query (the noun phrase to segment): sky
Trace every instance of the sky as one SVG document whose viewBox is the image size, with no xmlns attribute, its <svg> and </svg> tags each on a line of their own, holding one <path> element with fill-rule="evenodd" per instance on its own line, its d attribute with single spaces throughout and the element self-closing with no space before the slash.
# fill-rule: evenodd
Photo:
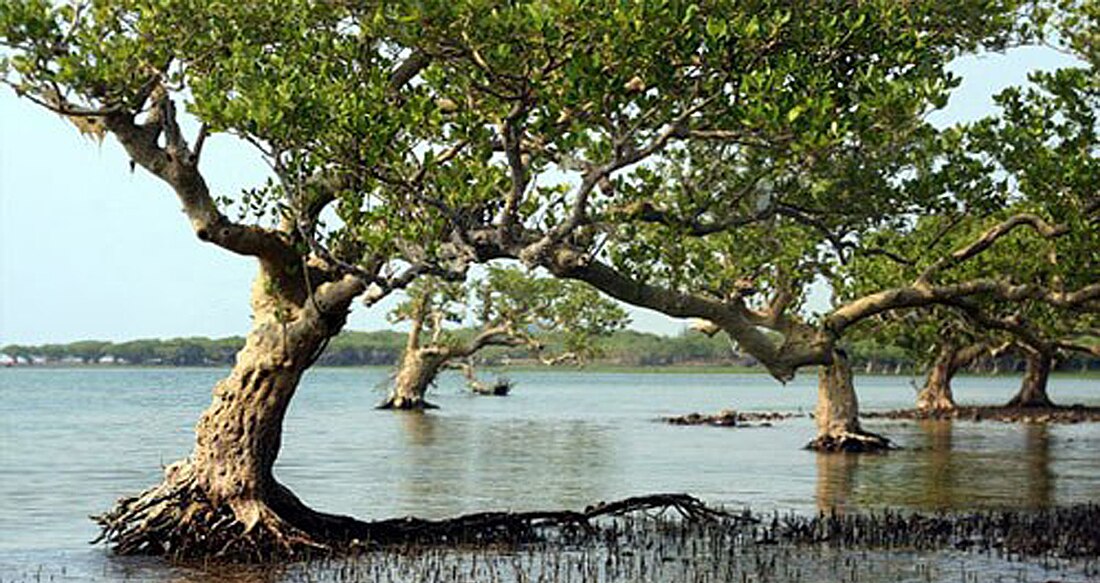
<svg viewBox="0 0 1100 583">
<path fill-rule="evenodd" d="M 69 122 L 5 90 L 0 88 L 0 346 L 13 343 L 30 344 L 95 339 L 117 341 L 129 339 L 244 335 L 249 327 L 249 290 L 255 271 L 254 261 L 196 240 L 171 189 L 140 169 L 132 173 L 123 149 L 109 137 L 102 143 L 80 135 Z M 1004 87 L 1025 83 L 1027 71 L 1071 65 L 1071 58 L 1046 48 L 1021 48 L 1006 53 L 959 59 L 951 67 L 964 81 L 945 109 L 929 118 L 939 125 L 975 119 L 993 112 L 992 95 Z M 213 136 L 204 147 L 202 169 L 215 194 L 232 193 L 261 182 L 269 171 L 255 151 L 229 136 Z M 396 302 L 393 298 L 369 309 L 357 303 L 346 328 L 371 331 L 391 327 L 384 315 Z M 632 329 L 677 335 L 687 324 L 654 312 L 631 308 Z M 811 307 L 821 310 L 827 305 L 828 290 L 818 289 Z"/>
</svg>

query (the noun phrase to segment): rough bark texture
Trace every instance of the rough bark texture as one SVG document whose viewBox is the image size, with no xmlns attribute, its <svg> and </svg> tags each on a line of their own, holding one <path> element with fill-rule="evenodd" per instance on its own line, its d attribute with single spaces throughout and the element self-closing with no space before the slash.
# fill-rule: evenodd
<svg viewBox="0 0 1100 583">
<path fill-rule="evenodd" d="M 990 346 L 984 343 L 978 343 L 960 348 L 952 344 L 944 344 L 938 354 L 924 386 L 918 395 L 916 405 L 918 411 L 929 412 L 941 412 L 954 410 L 957 406 L 954 400 L 951 382 L 958 371 L 970 365 L 980 357 L 990 352 Z"/>
<path fill-rule="evenodd" d="M 306 291 L 289 277 L 265 266 L 254 284 L 252 299 L 254 325 L 230 375 L 215 385 L 212 401 L 195 427 L 196 439 L 191 456 L 167 467 L 163 482 L 137 496 L 121 500 L 98 520 L 103 529 L 101 537 L 122 554 L 161 554 L 178 557 L 201 556 L 259 558 L 273 554 L 291 554 L 308 548 L 321 547 L 338 531 L 347 532 L 357 522 L 347 518 L 323 515 L 309 509 L 275 479 L 272 470 L 281 445 L 282 423 L 301 376 L 343 324 L 347 304 L 322 313 Z"/>
<path fill-rule="evenodd" d="M 837 451 L 854 452 L 881 451 L 892 447 L 891 441 L 882 436 L 863 430 L 859 422 L 858 402 L 852 381 L 852 372 L 850 364 L 845 354 L 839 350 L 834 352 L 832 363 L 821 367 L 819 374 L 818 403 L 814 413 L 819 435 L 808 444 L 807 448 L 819 451 Z"/>
<path fill-rule="evenodd" d="M 1013 407 L 1050 407 L 1054 406 L 1047 393 L 1047 386 L 1050 373 L 1053 367 L 1054 356 L 1051 352 L 1028 350 L 1025 354 L 1025 360 L 1026 366 L 1020 389 L 1006 406 Z"/>
<path fill-rule="evenodd" d="M 425 400 L 425 395 L 428 388 L 434 381 L 446 359 L 444 354 L 432 347 L 423 348 L 407 348 L 404 354 L 391 391 L 385 401 L 378 405 L 378 409 L 421 410 L 436 407 Z"/>
<path fill-rule="evenodd" d="M 923 411 L 942 411 L 954 409 L 956 405 L 952 394 L 951 382 L 957 370 L 956 365 L 957 350 L 952 346 L 943 346 L 940 351 L 932 366 L 922 390 L 918 393 L 916 404 L 917 409 Z"/>
</svg>

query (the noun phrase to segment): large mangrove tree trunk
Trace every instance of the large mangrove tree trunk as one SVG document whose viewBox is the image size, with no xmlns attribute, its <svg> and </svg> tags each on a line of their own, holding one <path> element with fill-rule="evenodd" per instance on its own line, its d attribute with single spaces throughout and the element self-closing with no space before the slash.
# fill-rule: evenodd
<svg viewBox="0 0 1100 583">
<path fill-rule="evenodd" d="M 238 559 L 290 554 L 347 536 L 356 523 L 351 519 L 322 515 L 307 508 L 274 478 L 273 467 L 280 449 L 284 416 L 302 375 L 344 323 L 350 299 L 321 312 L 317 301 L 288 277 L 273 277 L 270 269 L 262 268 L 252 291 L 253 326 L 229 376 L 215 384 L 212 401 L 195 427 L 196 439 L 191 456 L 166 467 L 163 482 L 137 496 L 120 500 L 112 510 L 99 517 L 103 537 L 122 554 L 147 553 L 179 557 L 224 555 Z"/>
<path fill-rule="evenodd" d="M 1047 393 L 1048 379 L 1054 363 L 1054 351 L 1038 349 L 1027 349 L 1024 351 L 1025 357 L 1025 370 L 1020 388 L 1015 396 L 1008 402 L 1007 407 L 1049 407 L 1054 406 Z"/>
<path fill-rule="evenodd" d="M 427 347 L 407 348 L 403 355 L 399 369 L 395 377 L 392 389 L 385 401 L 378 405 L 378 409 L 422 410 L 437 407 L 425 400 L 426 391 L 433 382 L 448 357 L 437 347 Z"/>
<path fill-rule="evenodd" d="M 988 345 L 981 343 L 974 344 L 960 348 L 953 344 L 943 344 L 935 360 L 922 389 L 917 395 L 916 408 L 920 411 L 932 412 L 939 411 L 949 411 L 956 408 L 951 383 L 958 371 L 971 364 L 981 356 L 989 351 Z"/>
<path fill-rule="evenodd" d="M 923 387 L 917 396 L 916 407 L 919 411 L 948 411 L 956 408 L 951 386 L 951 382 L 957 370 L 956 363 L 957 349 L 952 345 L 946 345 L 941 348 L 934 362 Z"/>
<path fill-rule="evenodd" d="M 858 419 L 858 401 L 852 381 L 852 369 L 845 353 L 840 350 L 834 350 L 832 357 L 832 362 L 820 368 L 817 406 L 815 410 L 815 418 L 818 430 L 818 436 L 806 446 L 807 448 L 820 451 L 835 451 L 858 452 L 883 450 L 891 448 L 891 442 L 882 436 L 863 430 Z"/>
</svg>

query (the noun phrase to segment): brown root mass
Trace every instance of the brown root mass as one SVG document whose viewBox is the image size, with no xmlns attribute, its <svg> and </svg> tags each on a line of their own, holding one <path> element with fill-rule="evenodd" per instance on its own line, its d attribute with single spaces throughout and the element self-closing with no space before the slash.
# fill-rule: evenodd
<svg viewBox="0 0 1100 583">
<path fill-rule="evenodd" d="M 805 449 L 821 452 L 850 453 L 872 453 L 889 451 L 898 448 L 893 442 L 884 436 L 860 429 L 859 431 L 823 434 L 818 436 L 806 445 Z"/>
<path fill-rule="evenodd" d="M 481 512 L 438 521 L 410 517 L 368 522 L 342 516 L 324 514 L 310 510 L 285 489 L 270 505 L 258 505 L 255 522 L 245 525 L 228 504 L 214 504 L 191 484 L 165 482 L 137 496 L 120 500 L 111 511 L 93 518 L 100 524 L 101 534 L 94 542 L 105 541 L 119 555 L 158 555 L 173 559 L 217 559 L 240 562 L 258 562 L 276 559 L 327 556 L 396 545 L 479 545 L 500 543 L 517 544 L 539 541 L 553 535 L 582 536 L 597 534 L 596 519 L 634 514 L 673 511 L 686 521 L 705 521 L 732 517 L 686 494 L 655 494 L 596 504 L 579 511 Z"/>
<path fill-rule="evenodd" d="M 391 395 L 374 407 L 379 410 L 391 410 L 420 411 L 433 409 L 437 409 L 438 406 L 427 401 L 422 398 L 408 398 L 397 395 Z"/>
<path fill-rule="evenodd" d="M 924 419 L 982 421 L 996 421 L 1008 423 L 1061 423 L 1070 424 L 1086 422 L 1100 422 L 1100 408 L 1080 405 L 1070 406 L 1027 407 L 1011 406 L 960 406 L 953 409 L 941 410 L 904 409 L 887 411 L 867 412 L 862 413 L 862 417 L 873 418 L 924 420 Z"/>
</svg>

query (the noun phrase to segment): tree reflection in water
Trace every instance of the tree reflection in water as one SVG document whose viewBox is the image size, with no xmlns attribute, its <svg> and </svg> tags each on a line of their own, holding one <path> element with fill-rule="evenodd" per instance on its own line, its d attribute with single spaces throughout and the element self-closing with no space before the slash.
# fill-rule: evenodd
<svg viewBox="0 0 1100 583">
<path fill-rule="evenodd" d="M 1056 473 L 1052 454 L 1053 430 L 1048 424 L 1008 425 L 945 420 L 924 420 L 898 428 L 907 436 L 905 449 L 882 455 L 816 454 L 817 479 L 815 493 L 816 507 L 822 511 L 899 506 L 925 510 L 963 510 L 978 507 L 1017 507 L 1040 508 L 1056 504 Z"/>
<path fill-rule="evenodd" d="M 493 419 L 474 419 L 419 412 L 404 412 L 399 415 L 404 440 L 396 448 L 405 458 L 404 463 L 396 465 L 398 494 L 402 508 L 422 508 L 432 515 L 445 515 L 491 508 L 528 509 L 577 508 L 614 495 L 610 488 L 614 452 L 603 427 L 584 421 Z"/>
</svg>

